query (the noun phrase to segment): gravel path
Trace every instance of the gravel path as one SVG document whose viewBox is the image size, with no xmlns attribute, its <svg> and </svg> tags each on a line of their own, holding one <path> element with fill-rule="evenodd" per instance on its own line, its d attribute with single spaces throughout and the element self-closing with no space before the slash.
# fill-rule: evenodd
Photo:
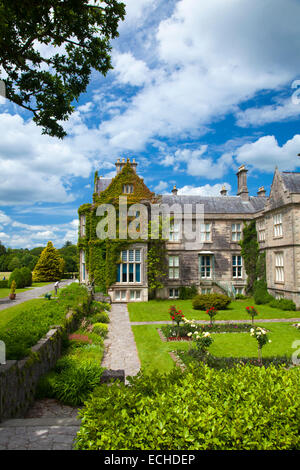
<svg viewBox="0 0 300 470">
<path fill-rule="evenodd" d="M 55 282 L 41 287 L 36 287 L 24 292 L 17 293 L 16 299 L 12 301 L 8 298 L 0 298 L 0 310 L 2 310 L 19 304 L 29 300 L 35 299 L 53 290 L 54 290 L 54 286 Z M 62 281 L 59 285 L 60 288 L 65 286 L 75 281 L 72 280 L 65 280 L 67 281 Z"/>
<path fill-rule="evenodd" d="M 103 367 L 115 370 L 121 369 L 125 370 L 125 376 L 137 374 L 140 368 L 140 362 L 131 326 L 129 319 L 129 315 L 126 304 L 115 304 L 117 303 L 111 305 L 111 311 L 109 315 L 110 319 L 108 337 L 104 343 L 106 348 L 102 364 Z"/>
</svg>

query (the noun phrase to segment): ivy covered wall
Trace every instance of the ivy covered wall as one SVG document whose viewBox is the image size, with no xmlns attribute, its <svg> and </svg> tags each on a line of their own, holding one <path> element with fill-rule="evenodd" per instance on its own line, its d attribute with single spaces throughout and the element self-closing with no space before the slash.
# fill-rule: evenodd
<svg viewBox="0 0 300 470">
<path fill-rule="evenodd" d="M 166 253 L 165 242 L 162 238 L 154 241 L 151 240 L 147 241 L 141 238 L 135 239 L 119 239 L 119 196 L 127 196 L 127 208 L 133 204 L 138 203 L 142 203 L 150 207 L 150 203 L 156 203 L 157 201 L 154 193 L 149 190 L 142 179 L 136 173 L 128 160 L 121 171 L 112 180 L 108 188 L 99 194 L 95 192 L 93 195 L 93 204 L 84 204 L 78 209 L 79 219 L 83 214 L 86 220 L 85 225 L 85 236 L 81 237 L 79 228 L 78 251 L 84 250 L 86 267 L 90 280 L 94 280 L 95 284 L 100 287 L 102 291 L 106 293 L 109 287 L 113 285 L 117 279 L 117 265 L 119 264 L 121 251 L 127 249 L 133 244 L 138 243 L 147 243 L 149 247 L 146 263 L 147 267 L 149 285 L 150 291 L 162 287 L 162 283 L 166 270 Z M 97 216 L 97 208 L 103 204 L 111 204 L 115 207 L 116 213 L 116 239 L 99 239 L 96 231 L 98 223 L 107 215 Z M 133 191 L 129 194 L 123 194 L 123 185 L 133 185 Z M 95 187 L 99 174 L 95 173 Z M 128 222 L 134 219 L 128 217 Z"/>
</svg>

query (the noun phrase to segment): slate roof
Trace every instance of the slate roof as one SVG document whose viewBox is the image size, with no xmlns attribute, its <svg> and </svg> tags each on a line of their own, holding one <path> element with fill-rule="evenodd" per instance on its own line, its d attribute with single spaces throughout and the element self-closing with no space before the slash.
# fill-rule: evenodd
<svg viewBox="0 0 300 470">
<path fill-rule="evenodd" d="M 99 193 L 105 190 L 110 184 L 112 180 L 111 178 L 104 178 L 100 177 L 102 178 L 98 178 L 96 188 L 96 192 Z"/>
<path fill-rule="evenodd" d="M 161 203 L 170 205 L 175 204 L 180 204 L 183 208 L 185 204 L 190 204 L 194 213 L 196 209 L 196 204 L 203 204 L 205 213 L 226 214 L 224 213 L 233 214 L 253 214 L 263 209 L 267 201 L 267 197 L 250 197 L 250 201 L 244 201 L 238 196 L 221 196 L 217 197 L 189 196 L 162 195 Z"/>
<path fill-rule="evenodd" d="M 300 173 L 298 172 L 282 172 L 281 174 L 283 181 L 284 184 L 287 190 L 291 193 L 300 193 Z"/>
</svg>

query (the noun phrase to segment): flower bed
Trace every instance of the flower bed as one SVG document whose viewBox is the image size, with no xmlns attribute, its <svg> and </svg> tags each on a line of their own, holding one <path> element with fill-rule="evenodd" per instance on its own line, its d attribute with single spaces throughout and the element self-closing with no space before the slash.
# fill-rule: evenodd
<svg viewBox="0 0 300 470">
<path fill-rule="evenodd" d="M 194 322 L 190 322 L 186 320 L 184 325 L 181 325 L 178 327 L 174 325 L 166 325 L 161 327 L 162 332 L 167 341 L 183 341 L 191 340 L 187 333 L 191 333 L 195 331 L 215 333 L 223 333 L 246 332 L 250 332 L 251 328 L 251 324 L 231 324 L 233 323 L 208 325 L 198 324 Z"/>
</svg>

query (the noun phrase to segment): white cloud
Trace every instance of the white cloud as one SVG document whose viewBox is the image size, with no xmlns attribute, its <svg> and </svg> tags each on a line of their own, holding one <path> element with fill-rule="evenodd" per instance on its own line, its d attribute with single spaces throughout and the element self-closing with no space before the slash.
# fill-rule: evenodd
<svg viewBox="0 0 300 470">
<path fill-rule="evenodd" d="M 163 192 L 167 189 L 168 185 L 168 183 L 164 181 L 160 181 L 156 187 L 154 189 L 155 192 L 159 194 Z"/>
<path fill-rule="evenodd" d="M 300 166 L 300 163 L 298 155 L 300 147 L 300 135 L 296 135 L 281 146 L 278 143 L 278 142 L 274 136 L 265 136 L 252 143 L 243 145 L 236 150 L 236 160 L 241 164 L 246 163 L 262 171 L 272 173 L 276 164 L 281 170 L 294 170 Z"/>
<path fill-rule="evenodd" d="M 195 187 L 191 185 L 187 185 L 179 189 L 178 190 L 178 195 L 190 195 L 209 196 L 220 196 L 220 192 L 223 186 L 223 184 L 219 184 L 213 185 L 205 184 L 207 185 Z M 231 184 L 226 183 L 225 186 L 229 193 L 231 189 Z"/>
<path fill-rule="evenodd" d="M 233 162 L 232 153 L 225 153 L 215 161 L 209 156 L 204 156 L 209 146 L 205 145 L 201 145 L 199 149 L 194 150 L 188 149 L 180 149 L 175 152 L 174 157 L 174 162 L 184 164 L 185 166 L 185 171 L 190 175 L 199 177 L 201 176 L 207 179 L 217 179 L 223 177 L 231 166 Z"/>
<path fill-rule="evenodd" d="M 151 72 L 144 61 L 138 60 L 133 56 L 131 52 L 123 53 L 124 54 L 116 53 L 113 55 L 113 59 L 114 73 L 117 77 L 118 81 L 123 84 L 128 84 L 134 86 L 141 86 L 150 81 L 151 79 Z"/>
<path fill-rule="evenodd" d="M 283 100 L 277 104 L 260 107 L 249 108 L 243 111 L 236 112 L 237 121 L 237 125 L 242 127 L 255 126 L 259 126 L 275 122 L 280 122 L 285 120 L 294 118 L 298 118 L 300 114 L 300 105 L 293 103 L 291 96 L 289 99 Z"/>
</svg>

